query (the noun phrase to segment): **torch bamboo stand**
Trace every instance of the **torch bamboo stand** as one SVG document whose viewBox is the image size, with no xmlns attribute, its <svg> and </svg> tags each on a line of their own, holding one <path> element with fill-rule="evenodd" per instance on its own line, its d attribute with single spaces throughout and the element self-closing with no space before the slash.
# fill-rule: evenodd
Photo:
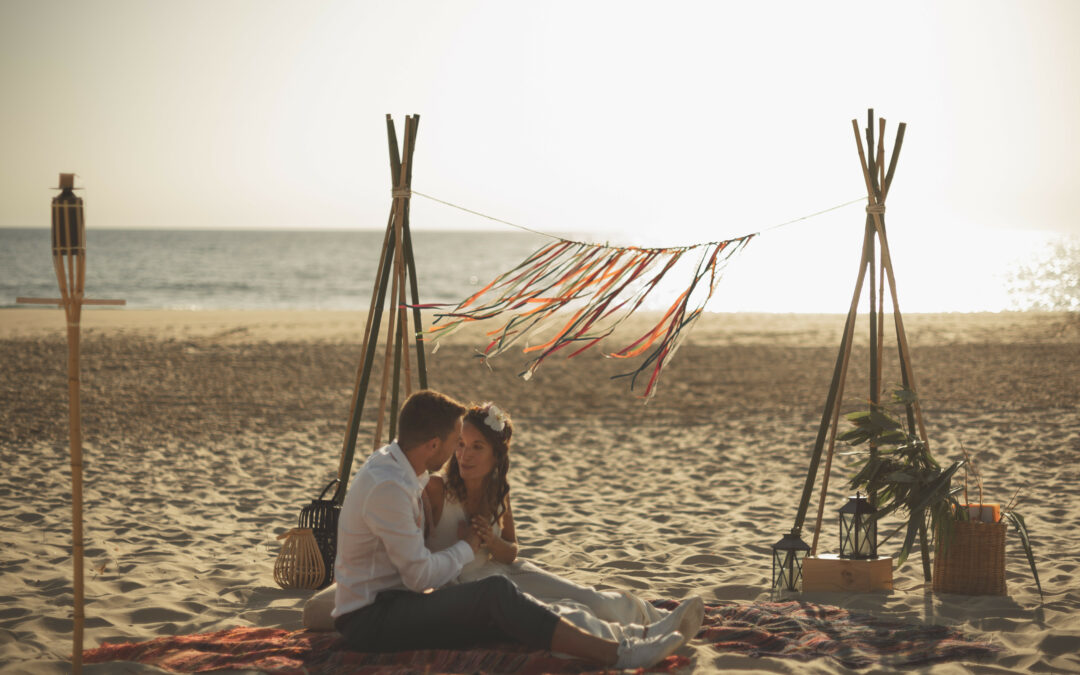
<svg viewBox="0 0 1080 675">
<path fill-rule="evenodd" d="M 82 199 L 73 195 L 74 174 L 60 174 L 60 188 L 64 191 L 52 202 L 52 256 L 61 298 L 17 298 L 16 302 L 22 304 L 51 304 L 64 306 L 67 322 L 68 357 L 67 361 L 72 493 L 73 611 L 73 640 L 72 669 L 74 673 L 81 673 L 84 622 L 84 558 L 82 488 L 82 442 L 80 392 L 80 330 L 81 310 L 83 305 L 125 305 L 125 300 L 98 300 L 84 298 L 85 266 L 85 230 Z"/>
<path fill-rule="evenodd" d="M 420 389 L 427 388 L 426 360 L 421 333 L 421 318 L 416 270 L 409 224 L 412 166 L 419 115 L 406 116 L 403 145 L 400 155 L 394 120 L 388 114 L 386 118 L 390 156 L 392 187 L 392 203 L 365 330 L 362 350 L 363 358 L 358 370 L 348 424 L 339 465 L 339 482 L 333 499 L 340 505 L 344 500 L 353 461 L 360 420 L 363 410 L 375 356 L 387 288 L 389 281 L 391 309 L 388 316 L 383 369 L 373 447 L 378 448 L 382 443 L 388 392 L 390 411 L 387 440 L 395 437 L 400 390 L 403 383 L 405 398 L 411 393 L 412 368 L 409 358 L 409 318 L 406 285 L 407 281 L 411 292 L 413 334 L 415 338 L 417 381 Z"/>
<path fill-rule="evenodd" d="M 881 375 L 884 327 L 884 289 L 887 278 L 890 293 L 902 381 L 905 388 L 917 393 L 905 331 L 897 297 L 896 284 L 884 223 L 885 203 L 894 174 L 906 127 L 905 123 L 899 124 L 891 156 L 886 170 L 884 145 L 885 119 L 878 119 L 878 143 L 874 154 L 875 127 L 873 109 L 868 111 L 868 123 L 865 132 L 869 154 L 865 151 L 857 121 L 852 122 L 868 196 L 867 213 L 857 281 L 845 324 L 843 335 L 793 531 L 800 534 L 805 519 L 827 437 L 828 447 L 810 557 L 817 557 L 818 537 L 821 529 L 837 429 L 858 307 L 864 283 L 869 271 L 870 374 L 869 391 L 871 405 L 879 404 L 881 395 Z M 927 439 L 918 399 L 906 405 L 909 429 L 917 429 L 919 437 L 926 443 Z M 929 552 L 925 526 L 920 531 L 920 543 L 925 579 L 930 580 Z M 877 495 L 870 495 L 871 502 L 875 501 Z M 870 452 L 877 452 L 871 444 Z"/>
</svg>

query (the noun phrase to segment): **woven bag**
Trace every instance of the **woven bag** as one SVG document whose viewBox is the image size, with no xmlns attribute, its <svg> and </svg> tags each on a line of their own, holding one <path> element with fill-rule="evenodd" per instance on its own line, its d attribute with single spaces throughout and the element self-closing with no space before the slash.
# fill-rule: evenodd
<svg viewBox="0 0 1080 675">
<path fill-rule="evenodd" d="M 944 553 L 940 543 L 935 556 L 933 575 L 933 591 L 938 592 L 977 595 L 1007 595 L 1004 570 L 1004 546 L 1006 527 L 1004 522 L 993 523 L 958 521 L 954 522 L 953 538 Z"/>
<path fill-rule="evenodd" d="M 296 528 L 278 536 L 278 539 L 285 539 L 274 566 L 274 578 L 276 583 L 284 589 L 320 589 L 326 575 L 323 560 L 311 530 L 306 528 Z"/>
<path fill-rule="evenodd" d="M 298 521 L 298 527 L 310 529 L 322 558 L 326 572 L 324 581 L 318 588 L 324 588 L 330 585 L 334 579 L 334 564 L 336 555 L 338 522 L 340 507 L 333 499 L 323 499 L 327 491 L 340 481 L 334 479 L 323 489 L 318 498 L 302 509 Z"/>
</svg>

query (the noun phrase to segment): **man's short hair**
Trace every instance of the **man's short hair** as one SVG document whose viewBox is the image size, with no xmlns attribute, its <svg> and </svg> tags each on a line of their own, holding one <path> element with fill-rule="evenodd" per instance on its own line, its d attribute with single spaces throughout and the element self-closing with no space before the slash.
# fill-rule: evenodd
<svg viewBox="0 0 1080 675">
<path fill-rule="evenodd" d="M 467 409 L 464 405 L 448 396 L 432 390 L 421 390 L 414 393 L 406 400 L 401 409 L 398 422 L 398 443 L 402 450 L 407 451 L 429 441 L 434 438 L 444 439 L 454 430 L 457 420 L 463 417 Z"/>
</svg>

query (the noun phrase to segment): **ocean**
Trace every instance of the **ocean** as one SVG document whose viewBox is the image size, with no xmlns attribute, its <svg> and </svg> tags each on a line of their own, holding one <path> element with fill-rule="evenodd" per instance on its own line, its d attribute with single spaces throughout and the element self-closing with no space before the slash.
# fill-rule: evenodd
<svg viewBox="0 0 1080 675">
<path fill-rule="evenodd" d="M 87 297 L 124 298 L 131 309 L 292 309 L 365 310 L 369 305 L 384 232 L 349 230 L 260 231 L 87 229 Z M 983 238 L 982 245 L 1004 253 L 995 258 L 985 251 L 976 256 L 953 256 L 947 264 L 895 246 L 899 296 L 904 312 L 996 311 L 1041 309 L 1080 311 L 1080 241 L 1064 238 L 1043 238 L 1018 253 L 1014 238 L 1002 235 L 998 245 Z M 857 272 L 858 241 L 849 242 L 837 254 L 838 263 L 806 256 L 796 235 L 758 237 L 732 262 L 707 309 L 711 311 L 806 312 L 846 313 Z M 551 239 L 542 235 L 516 231 L 420 231 L 413 231 L 421 302 L 457 304 Z M 16 296 L 54 297 L 58 291 L 51 261 L 49 230 L 42 228 L 0 228 L 0 307 L 15 307 Z M 671 273 L 645 306 L 649 309 L 665 308 L 688 282 Z M 902 260 L 896 250 L 917 261 Z"/>
<path fill-rule="evenodd" d="M 87 230 L 86 297 L 125 298 L 130 309 L 287 309 L 366 310 L 370 304 L 384 233 L 380 231 L 317 231 Z M 413 234 L 421 303 L 456 303 L 498 274 L 506 260 L 519 260 L 549 239 L 521 232 L 425 232 Z M 47 229 L 0 229 L 0 307 L 12 307 L 16 296 L 53 298 L 58 290 L 51 260 L 50 237 Z"/>
</svg>

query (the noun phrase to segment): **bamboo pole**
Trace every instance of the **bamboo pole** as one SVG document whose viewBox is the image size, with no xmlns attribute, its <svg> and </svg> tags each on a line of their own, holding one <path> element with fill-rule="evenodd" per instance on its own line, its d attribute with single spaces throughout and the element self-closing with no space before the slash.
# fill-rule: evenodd
<svg viewBox="0 0 1080 675">
<path fill-rule="evenodd" d="M 399 300 L 401 333 L 403 346 L 404 390 L 406 398 L 412 394 L 411 382 L 412 378 L 409 351 L 410 334 L 409 330 L 407 300 L 407 287 L 406 280 L 408 276 L 406 248 L 404 240 L 410 210 L 411 192 L 412 161 L 419 115 L 412 115 L 411 120 L 407 118 L 406 131 L 407 142 L 404 151 L 406 162 L 404 170 L 404 186 L 408 192 L 402 200 L 403 204 L 401 225 L 397 233 L 399 254 L 397 261 L 400 277 L 400 293 Z M 415 338 L 420 328 L 421 323 L 417 320 L 414 324 L 414 337 L 419 343 L 419 338 Z"/>
<path fill-rule="evenodd" d="M 878 315 L 877 340 L 877 371 L 880 375 L 883 371 L 884 335 L 884 322 L 885 312 L 884 305 L 885 275 L 884 268 L 879 259 L 876 263 L 876 272 L 878 276 L 878 303 L 879 311 Z M 875 400 L 880 401 L 884 393 L 884 382 L 879 379 L 879 386 Z"/>
<path fill-rule="evenodd" d="M 880 366 L 878 319 L 880 308 L 876 300 L 876 277 L 874 265 L 877 255 L 873 234 L 871 234 L 871 242 L 868 260 L 870 266 L 870 286 L 868 299 L 870 308 L 869 325 L 869 340 L 870 372 L 869 383 L 870 403 L 872 407 L 880 404 L 879 392 L 881 375 Z M 883 152 L 875 152 L 874 110 L 869 108 L 865 130 L 868 153 L 868 161 L 862 168 L 870 177 L 870 189 L 874 197 L 880 200 L 880 185 L 878 181 L 879 168 L 881 164 Z M 879 452 L 876 440 L 871 438 L 868 444 L 871 461 L 877 460 Z M 868 501 L 873 505 L 877 504 L 877 492 L 872 486 L 867 492 Z M 869 212 L 866 217 L 866 227 L 873 230 L 874 225 Z M 877 149 L 882 150 L 882 136 L 879 133 Z"/>
<path fill-rule="evenodd" d="M 883 193 L 885 182 L 884 145 L 884 140 L 886 124 L 886 120 L 879 117 L 878 144 L 876 158 L 876 165 L 878 172 L 878 195 L 879 201 L 884 202 L 884 197 Z"/>
<path fill-rule="evenodd" d="M 888 170 L 882 188 L 882 202 L 887 198 L 895 172 L 906 129 L 906 123 L 899 123 Z M 903 350 L 900 346 L 899 339 L 897 345 L 899 353 L 902 379 L 904 387 L 910 389 L 907 373 L 906 361 Z M 907 404 L 905 408 L 909 431 L 914 434 L 916 430 L 915 412 L 912 404 Z M 884 262 L 882 262 L 882 276 L 885 276 Z M 894 306 L 894 312 L 897 311 Z"/>
<path fill-rule="evenodd" d="M 82 203 L 77 202 L 59 205 L 54 202 L 54 210 L 58 208 L 62 225 L 60 235 L 61 249 L 52 253 L 66 318 L 68 350 L 67 369 L 69 404 L 69 434 L 72 493 L 73 624 L 72 673 L 82 673 L 82 654 L 85 620 L 83 492 L 83 471 L 80 380 L 80 325 L 85 273 L 85 235 L 82 220 L 75 211 Z M 78 233 L 78 242 L 71 242 L 72 229 Z M 65 271 L 64 258 L 68 264 Z"/>
<path fill-rule="evenodd" d="M 76 316 L 73 323 L 70 317 L 67 330 L 69 351 L 68 356 L 69 423 L 71 454 L 73 546 L 73 578 L 74 606 L 73 639 L 73 672 L 78 673 L 82 671 L 82 650 L 85 619 L 84 604 L 84 550 L 83 527 L 83 470 L 80 393 L 80 328 L 77 303 L 72 303 Z"/>
<path fill-rule="evenodd" d="M 870 203 L 867 208 L 872 219 L 880 242 L 883 266 L 888 278 L 897 338 L 903 358 L 902 366 L 908 380 L 906 384 L 911 391 L 916 394 L 916 399 L 912 404 L 919 435 L 924 443 L 928 443 L 917 394 L 915 381 L 911 368 L 910 357 L 895 285 L 895 279 L 883 219 L 884 201 L 876 201 L 873 188 L 871 175 L 860 138 L 856 126 L 856 138 L 860 157 L 864 165 L 863 170 Z M 894 147 L 894 165 L 903 136 L 903 124 Z M 890 168 L 888 177 L 891 181 L 894 166 Z"/>
<path fill-rule="evenodd" d="M 911 365 L 910 353 L 898 301 L 895 285 L 895 277 L 891 261 L 887 240 L 884 235 L 884 227 L 879 215 L 875 213 L 875 220 L 881 242 L 882 258 L 889 282 L 890 294 L 894 309 L 894 317 L 897 336 L 903 358 L 902 365 L 906 371 L 908 381 L 907 386 L 913 393 L 917 393 L 917 387 Z M 921 412 L 921 406 L 916 396 L 913 405 L 919 436 L 929 446 Z"/>
<path fill-rule="evenodd" d="M 404 347 L 402 354 L 404 379 L 403 378 L 404 394 L 406 399 L 412 394 L 412 387 L 411 382 L 412 378 L 411 367 L 408 344 L 409 337 L 409 326 L 407 312 L 406 286 L 403 280 L 401 285 L 399 303 L 401 307 L 401 314 L 400 318 L 402 339 Z"/>
<path fill-rule="evenodd" d="M 349 475 L 354 457 L 360 419 L 362 415 L 377 343 L 389 267 L 386 262 L 389 255 L 393 255 L 392 226 L 392 212 L 384 236 L 380 258 L 367 318 L 361 352 L 362 356 L 354 388 L 349 418 L 338 469 L 339 482 L 332 499 L 338 504 L 342 504 L 347 491 Z"/>
<path fill-rule="evenodd" d="M 396 129 L 391 115 L 387 114 L 386 119 L 388 138 L 388 145 L 390 160 L 391 186 L 398 186 L 401 168 L 401 160 L 396 133 Z"/>
<path fill-rule="evenodd" d="M 417 357 L 418 383 L 420 390 L 428 387 L 427 382 L 426 363 L 421 311 L 419 307 L 420 302 L 418 288 L 418 281 L 416 277 L 416 268 L 407 213 L 403 235 L 408 276 L 410 284 L 413 309 L 413 323 L 416 334 L 415 345 L 416 343 Z"/>
<path fill-rule="evenodd" d="M 861 296 L 862 284 L 868 264 L 867 259 L 871 238 L 864 235 L 864 241 L 860 269 L 853 298 L 853 304 L 848 316 L 841 345 L 842 366 L 839 372 L 839 383 L 831 415 L 827 454 L 823 477 L 821 495 L 819 501 L 810 556 L 816 556 L 818 541 L 824 515 L 824 506 L 827 496 L 831 466 L 839 420 L 839 415 L 842 402 L 853 340 L 858 300 Z"/>
<path fill-rule="evenodd" d="M 884 204 L 894 173 L 906 126 L 900 123 L 888 171 L 884 178 L 880 191 L 874 189 L 875 173 L 872 166 L 866 162 L 860 138 L 856 127 L 856 139 L 868 192 L 868 213 L 873 221 L 881 249 L 881 266 L 888 279 L 900 361 L 902 380 L 905 387 L 915 395 L 914 400 L 906 406 L 909 426 L 917 429 L 920 439 L 929 447 L 913 372 L 909 351 L 896 289 L 895 278 L 884 223 Z M 920 548 L 925 581 L 931 581 L 931 571 L 925 521 L 919 526 Z M 879 155 L 883 155 L 883 148 L 879 147 Z"/>
<path fill-rule="evenodd" d="M 397 416 L 399 404 L 401 367 L 402 363 L 402 334 L 399 321 L 399 328 L 394 334 L 393 357 L 393 373 L 391 381 L 391 392 L 388 413 L 389 420 L 388 425 L 388 438 L 391 442 L 396 437 L 397 425 Z M 393 297 L 391 299 L 395 307 L 401 298 Z M 397 277 L 395 277 L 395 289 L 400 292 L 400 288 L 397 284 Z M 378 445 L 378 438 L 375 443 Z"/>
<path fill-rule="evenodd" d="M 792 531 L 797 534 L 801 533 L 816 479 L 834 406 L 840 405 L 837 394 L 841 387 L 841 382 L 846 373 L 846 355 L 850 353 L 850 344 L 853 331 L 848 332 L 848 326 L 854 327 L 865 271 L 865 258 L 868 241 L 869 231 L 864 230 L 864 239 L 861 251 L 860 268 L 845 327 L 822 417 L 811 458 L 800 504 Z"/>
<path fill-rule="evenodd" d="M 875 153 L 874 132 L 874 113 L 873 109 L 868 109 L 867 125 L 865 131 L 867 142 L 867 155 L 864 159 L 864 168 L 870 180 L 870 189 L 869 194 L 872 194 L 874 198 L 880 200 L 880 186 L 877 180 L 877 161 Z"/>
<path fill-rule="evenodd" d="M 412 279 L 414 304 L 419 304 L 408 227 L 408 189 L 411 182 L 411 160 L 415 146 L 417 115 L 407 117 L 401 152 L 392 115 L 387 114 L 386 119 L 393 197 L 364 338 L 363 357 L 354 390 L 354 403 L 339 465 L 339 484 L 333 500 L 342 503 L 347 490 L 347 482 L 354 456 L 359 424 L 375 360 L 384 306 L 389 292 L 390 309 L 388 313 L 378 413 L 373 447 L 379 447 L 386 418 L 386 399 L 391 368 L 394 370 L 394 398 L 390 421 L 391 440 L 395 431 L 399 380 L 396 351 L 405 359 L 406 395 L 411 393 L 411 363 L 407 354 L 408 334 L 407 304 L 405 285 L 408 278 Z M 418 362 L 421 386 L 426 388 L 427 380 L 422 351 L 418 340 Z M 419 311 L 415 308 L 416 326 L 420 326 Z"/>
<path fill-rule="evenodd" d="M 878 387 L 872 400 L 880 401 L 883 394 L 884 384 L 880 378 L 883 371 L 884 333 L 884 317 L 885 313 L 884 306 L 884 269 L 882 265 L 878 270 L 878 294 L 877 305 L 879 309 L 878 317 L 876 353 L 877 357 L 876 370 L 879 376 Z M 884 154 L 885 156 L 884 141 L 886 120 L 879 117 L 877 164 L 879 180 L 879 201 L 884 201 L 884 193 L 887 189 L 886 184 Z"/>
<path fill-rule="evenodd" d="M 75 254 L 66 256 L 68 264 L 67 290 L 61 294 L 65 297 L 65 312 L 67 320 L 68 358 L 67 365 L 69 404 L 69 435 L 71 454 L 73 549 L 73 672 L 78 673 L 82 672 L 82 650 L 85 621 L 83 491 L 83 471 L 80 382 L 80 333 L 81 307 L 85 276 L 85 250 L 78 250 Z M 72 211 L 71 207 L 62 209 L 65 221 L 63 230 L 67 248 L 70 252 L 73 243 L 70 239 Z M 81 247 L 85 245 L 85 234 L 81 222 L 76 222 Z M 58 282 L 61 288 L 65 288 L 65 279 L 60 275 Z"/>
<path fill-rule="evenodd" d="M 878 403 L 879 362 L 878 355 L 878 308 L 876 300 L 877 294 L 877 276 L 875 272 L 876 248 L 873 233 L 873 224 L 868 214 L 866 221 L 866 226 L 869 231 L 868 239 L 869 243 L 865 262 L 871 265 L 869 277 L 869 301 L 870 361 L 869 384 L 870 401 L 873 406 Z"/>
<path fill-rule="evenodd" d="M 395 330 L 397 313 L 392 306 L 388 313 L 386 343 L 380 392 L 379 405 L 373 449 L 378 449 L 381 445 L 382 430 L 384 423 L 390 372 L 392 368 L 393 351 L 395 343 Z M 392 278 L 390 298 L 392 303 L 398 294 L 398 277 L 395 273 Z"/>
<path fill-rule="evenodd" d="M 425 390 L 428 386 L 427 382 L 426 361 L 422 327 L 423 325 L 420 304 L 414 252 L 411 235 L 410 222 L 411 200 L 406 200 L 402 232 L 403 238 L 406 270 L 410 285 L 413 307 L 413 323 L 417 356 L 418 383 L 420 388 Z M 411 180 L 413 165 L 412 156 L 415 151 L 415 141 L 418 129 L 420 115 L 413 115 L 409 148 L 409 160 L 406 175 L 406 179 L 411 190 Z"/>
<path fill-rule="evenodd" d="M 404 142 L 402 149 L 402 159 L 393 192 L 395 217 L 394 224 L 395 245 L 397 253 L 394 258 L 394 290 L 391 296 L 399 327 L 394 335 L 393 376 L 389 430 L 389 434 L 392 439 L 396 432 L 397 415 L 403 357 L 405 365 L 406 391 L 410 389 L 407 352 L 409 348 L 408 327 L 405 294 L 406 293 L 403 234 L 405 214 L 411 193 L 409 183 L 412 141 L 414 137 L 412 116 L 407 116 L 405 121 Z"/>
<path fill-rule="evenodd" d="M 411 187 L 409 183 L 412 141 L 414 137 L 412 116 L 406 116 L 402 157 L 398 188 L 395 192 L 395 239 L 398 253 L 394 260 L 398 294 L 394 296 L 395 308 L 398 314 L 399 331 L 396 337 L 394 375 L 394 392 L 391 413 L 390 436 L 396 432 L 396 421 L 401 367 L 404 366 L 406 396 L 410 388 L 409 381 L 410 376 L 408 361 L 409 338 L 408 333 L 408 316 L 406 306 L 406 289 L 403 234 L 405 216 L 411 193 Z"/>
</svg>

